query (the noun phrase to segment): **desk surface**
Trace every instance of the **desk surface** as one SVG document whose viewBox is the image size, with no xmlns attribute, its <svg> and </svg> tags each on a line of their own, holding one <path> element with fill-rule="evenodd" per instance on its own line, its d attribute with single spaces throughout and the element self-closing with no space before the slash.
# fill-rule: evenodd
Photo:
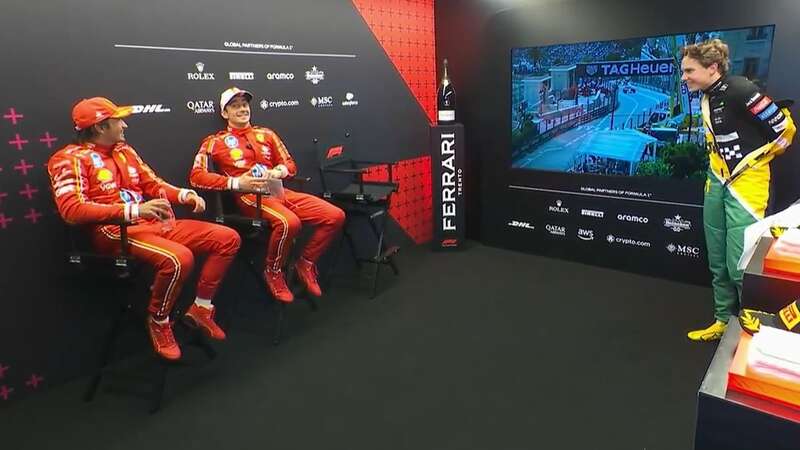
<svg viewBox="0 0 800 450">
<path fill-rule="evenodd" d="M 739 405 L 774 417 L 780 420 L 786 420 L 800 423 L 800 410 L 767 401 L 763 399 L 752 397 L 740 392 L 727 390 L 728 371 L 732 362 L 739 340 L 742 331 L 737 319 L 732 318 L 727 329 L 720 342 L 699 390 L 699 395 L 706 395 Z"/>
</svg>

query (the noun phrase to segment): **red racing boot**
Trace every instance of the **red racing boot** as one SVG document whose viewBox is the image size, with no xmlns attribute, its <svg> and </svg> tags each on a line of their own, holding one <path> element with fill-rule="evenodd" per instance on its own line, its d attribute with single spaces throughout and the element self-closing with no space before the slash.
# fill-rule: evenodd
<svg viewBox="0 0 800 450">
<path fill-rule="evenodd" d="M 295 268 L 299 278 L 306 288 L 309 294 L 315 297 L 321 297 L 322 292 L 317 280 L 318 276 L 316 265 L 312 262 L 300 257 L 295 265 Z"/>
<path fill-rule="evenodd" d="M 288 288 L 283 271 L 281 270 L 273 271 L 269 270 L 265 270 L 264 277 L 272 295 L 277 300 L 286 303 L 291 303 L 294 299 L 292 292 Z"/>
</svg>

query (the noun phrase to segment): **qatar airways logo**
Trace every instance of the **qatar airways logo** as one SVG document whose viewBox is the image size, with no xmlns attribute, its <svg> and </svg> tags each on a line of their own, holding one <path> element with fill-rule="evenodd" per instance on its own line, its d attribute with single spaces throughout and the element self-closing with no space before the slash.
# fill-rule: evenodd
<svg viewBox="0 0 800 450">
<path fill-rule="evenodd" d="M 188 109 L 192 111 L 196 114 L 204 114 L 215 113 L 214 101 L 210 100 L 197 100 L 193 101 L 188 101 L 186 105 Z"/>
<path fill-rule="evenodd" d="M 545 227 L 549 234 L 557 236 L 566 236 L 566 227 L 559 225 L 547 224 Z"/>
</svg>

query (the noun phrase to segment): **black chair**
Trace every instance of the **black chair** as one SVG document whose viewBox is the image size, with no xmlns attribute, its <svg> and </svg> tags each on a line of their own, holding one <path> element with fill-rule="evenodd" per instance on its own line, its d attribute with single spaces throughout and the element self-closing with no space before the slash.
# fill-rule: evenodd
<svg viewBox="0 0 800 450">
<path fill-rule="evenodd" d="M 388 265 L 397 276 L 399 271 L 394 259 L 399 250 L 398 246 L 388 245 L 385 236 L 392 196 L 399 190 L 399 185 L 394 181 L 392 169 L 394 162 L 363 160 L 357 160 L 350 157 L 352 135 L 347 131 L 341 143 L 321 149 L 318 138 L 312 139 L 320 159 L 319 168 L 322 186 L 322 197 L 331 201 L 343 209 L 347 215 L 341 240 L 336 252 L 334 268 L 337 264 L 343 243 L 347 241 L 351 254 L 360 270 L 364 262 L 374 266 L 372 277 L 371 300 L 376 296 L 381 266 Z M 368 257 L 359 256 L 352 234 L 349 228 L 357 218 L 365 219 L 376 238 L 375 251 Z M 385 168 L 386 175 L 385 180 L 374 180 L 368 171 Z"/>
<path fill-rule="evenodd" d="M 81 273 L 91 273 L 93 281 L 97 275 L 111 280 L 114 291 L 110 297 L 119 301 L 118 311 L 112 321 L 112 325 L 104 341 L 97 367 L 84 394 L 84 401 L 89 402 L 93 400 L 101 383 L 106 375 L 113 375 L 117 377 L 126 377 L 125 373 L 112 371 L 111 367 L 122 333 L 128 324 L 136 323 L 142 332 L 145 318 L 143 314 L 138 314 L 129 294 L 141 270 L 141 265 L 129 253 L 128 224 L 122 221 L 86 224 L 78 226 L 70 225 L 67 228 L 69 247 L 67 254 L 67 263 Z M 95 225 L 118 225 L 120 230 L 120 252 L 115 255 L 103 254 L 92 251 L 89 237 L 85 227 Z M 157 366 L 155 377 L 145 379 L 151 384 L 149 412 L 154 413 L 160 410 L 165 389 L 168 368 L 181 363 L 168 361 L 156 355 L 145 332 L 147 345 L 151 350 Z M 196 345 L 201 348 L 209 359 L 216 358 L 216 352 L 206 338 L 199 330 L 184 324 L 184 328 L 176 331 L 186 331 L 188 338 L 184 344 Z M 176 307 L 173 311 L 173 316 L 182 317 L 182 311 Z M 184 322 L 176 322 L 174 326 L 178 327 Z"/>
<path fill-rule="evenodd" d="M 258 285 L 262 287 L 268 298 L 272 298 L 269 288 L 263 276 L 263 256 L 261 252 L 267 245 L 267 240 L 271 229 L 270 222 L 263 218 L 263 212 L 260 208 L 256 208 L 255 217 L 243 215 L 236 204 L 233 196 L 237 193 L 252 194 L 256 195 L 256 204 L 260 206 L 262 198 L 266 194 L 258 191 L 234 190 L 223 191 L 213 190 L 204 191 L 211 199 L 213 220 L 217 223 L 228 226 L 238 231 L 242 239 L 243 244 L 237 257 L 244 265 L 247 272 L 254 277 Z M 276 309 L 276 323 L 272 342 L 275 346 L 280 344 L 286 324 L 286 303 L 273 299 Z M 293 288 L 297 283 L 293 264 L 288 264 L 285 276 L 290 288 L 295 296 L 304 298 L 313 312 L 319 307 L 314 299 Z M 284 183 L 296 186 L 300 186 L 310 181 L 311 178 L 295 177 L 291 179 L 284 179 Z M 209 169 L 213 171 L 213 162 L 209 161 Z M 238 302 L 233 309 L 238 309 Z"/>
</svg>

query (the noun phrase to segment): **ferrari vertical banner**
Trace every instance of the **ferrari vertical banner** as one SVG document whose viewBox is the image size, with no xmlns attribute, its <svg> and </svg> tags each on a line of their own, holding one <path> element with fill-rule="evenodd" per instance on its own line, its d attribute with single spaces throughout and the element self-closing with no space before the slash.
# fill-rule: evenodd
<svg viewBox="0 0 800 450">
<path fill-rule="evenodd" d="M 463 188 L 464 146 L 464 136 L 463 125 L 458 124 L 450 125 L 435 125 L 431 127 L 430 140 L 430 146 L 432 170 L 433 210 L 433 243 L 434 249 L 458 248 L 465 238 L 465 220 Z"/>
</svg>

